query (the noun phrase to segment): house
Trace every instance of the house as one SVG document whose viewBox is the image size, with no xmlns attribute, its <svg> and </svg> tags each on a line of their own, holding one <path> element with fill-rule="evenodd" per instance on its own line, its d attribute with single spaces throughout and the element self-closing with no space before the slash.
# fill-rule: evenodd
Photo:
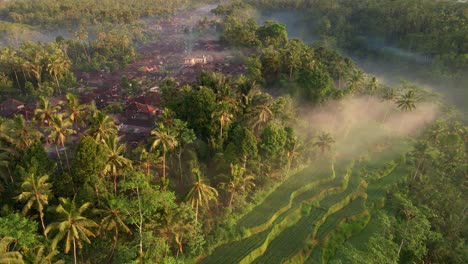
<svg viewBox="0 0 468 264">
<path fill-rule="evenodd" d="M 185 58 L 184 63 L 186 65 L 191 65 L 202 64 L 206 64 L 207 62 L 207 58 L 204 54 L 202 57 L 197 57 Z"/>
<path fill-rule="evenodd" d="M 137 102 L 133 102 L 129 104 L 128 104 L 125 110 L 125 114 L 128 119 L 144 121 L 151 120 L 153 120 L 158 112 L 157 108 L 148 104 L 144 104 Z"/>
<path fill-rule="evenodd" d="M 16 114 L 20 114 L 25 108 L 25 104 L 22 102 L 15 99 L 10 98 L 0 104 L 0 116 L 6 117 L 9 118 L 13 117 Z"/>
</svg>

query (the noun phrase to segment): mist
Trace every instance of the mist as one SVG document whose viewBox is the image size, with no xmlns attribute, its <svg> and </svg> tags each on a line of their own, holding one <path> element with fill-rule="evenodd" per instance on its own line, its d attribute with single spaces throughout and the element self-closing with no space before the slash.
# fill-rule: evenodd
<svg viewBox="0 0 468 264">
<path fill-rule="evenodd" d="M 439 73 L 430 68 L 434 61 L 426 56 L 390 45 L 384 43 L 371 36 L 362 36 L 364 48 L 372 53 L 366 52 L 365 57 L 350 53 L 340 50 L 340 53 L 353 59 L 359 67 L 363 69 L 367 74 L 380 78 L 380 83 L 389 86 L 398 86 L 403 80 L 408 81 L 425 89 L 441 93 L 447 102 L 455 105 L 464 112 L 468 112 L 468 106 L 466 102 L 468 99 L 468 90 L 466 84 L 468 80 L 467 76 L 457 76 L 453 78 L 446 76 L 438 80 L 434 80 L 433 75 Z M 265 20 L 275 20 L 286 25 L 287 30 L 290 38 L 298 38 L 304 40 L 307 44 L 312 44 L 320 38 L 314 34 L 315 26 L 305 14 L 298 11 L 284 11 L 278 12 L 265 12 L 257 13 L 256 21 L 259 25 L 263 24 Z"/>
<path fill-rule="evenodd" d="M 411 136 L 417 136 L 426 127 L 438 117 L 440 110 L 437 104 L 430 102 L 422 102 L 417 105 L 415 110 L 410 112 L 403 112 L 399 110 L 393 102 L 383 101 L 377 98 L 371 97 L 349 97 L 336 101 L 331 101 L 321 106 L 314 108 L 302 107 L 300 110 L 300 118 L 305 121 L 296 130 L 305 137 L 315 136 L 323 132 L 330 133 L 333 138 L 336 142 L 334 147 L 338 156 L 346 155 L 350 157 L 361 154 L 371 148 L 381 145 L 387 144 L 396 139 L 401 139 Z"/>
</svg>

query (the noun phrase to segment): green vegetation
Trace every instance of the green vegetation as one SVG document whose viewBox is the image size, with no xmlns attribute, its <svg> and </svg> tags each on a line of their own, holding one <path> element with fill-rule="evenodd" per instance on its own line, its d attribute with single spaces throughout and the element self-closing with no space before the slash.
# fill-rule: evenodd
<svg viewBox="0 0 468 264">
<path fill-rule="evenodd" d="M 118 112 L 124 100 L 120 99 L 104 109 L 98 108 L 95 102 L 81 103 L 79 94 L 69 93 L 82 84 L 76 81 L 73 72 L 117 70 L 137 58 L 138 31 L 125 31 L 144 18 L 169 15 L 182 7 L 206 1 L 139 1 L 129 4 L 124 1 L 36 1 L 22 0 L 0 2 L 0 18 L 9 25 L 28 29 L 70 27 L 70 40 L 60 37 L 51 43 L 27 42 L 0 50 L 0 95 L 2 100 L 14 97 L 35 103 L 20 107 L 12 118 L 0 118 L 0 263 L 370 263 L 467 263 L 466 224 L 468 129 L 453 110 L 432 93 L 408 83 L 393 88 L 383 85 L 329 45 L 309 45 L 299 39 L 290 39 L 285 25 L 271 20 L 258 26 L 253 18 L 254 6 L 271 9 L 283 7 L 313 14 L 322 35 L 321 44 L 332 42 L 356 51 L 355 42 L 367 34 L 374 34 L 387 43 L 431 56 L 443 65 L 457 61 L 457 67 L 465 68 L 463 38 L 463 4 L 420 0 L 410 2 L 369 0 L 364 3 L 355 1 L 231 1 L 221 4 L 213 12 L 221 16 L 217 24 L 223 45 L 237 50 L 238 62 L 246 66 L 245 75 L 226 75 L 221 72 L 199 71 L 195 82 L 179 84 L 177 79 L 165 77 L 159 83 L 160 108 L 151 127 L 136 139 L 107 112 Z M 138 94 L 138 81 L 129 74 L 115 77 L 123 85 L 125 96 Z M 402 12 L 400 17 L 386 20 L 391 12 Z M 360 13 L 368 15 L 372 24 L 360 20 Z M 420 43 L 431 40 L 436 33 L 447 39 Z M 444 12 L 437 14 L 433 9 L 442 8 Z"/>
</svg>

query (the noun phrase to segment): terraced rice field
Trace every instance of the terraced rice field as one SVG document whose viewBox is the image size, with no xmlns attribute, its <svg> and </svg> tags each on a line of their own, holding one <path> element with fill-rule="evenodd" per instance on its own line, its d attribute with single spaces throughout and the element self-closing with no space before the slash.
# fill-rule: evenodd
<svg viewBox="0 0 468 264">
<path fill-rule="evenodd" d="M 354 164 L 348 160 L 339 160 L 336 164 L 336 170 L 330 166 L 312 166 L 290 177 L 268 196 L 265 200 L 239 220 L 238 225 L 239 230 L 244 230 L 244 237 L 238 241 L 229 242 L 216 248 L 212 254 L 204 258 L 200 263 L 321 263 L 326 250 L 333 255 L 333 248 L 326 247 L 332 234 L 339 234 L 341 226 L 349 219 L 353 219 L 357 217 L 365 217 L 358 229 L 351 233 L 352 237 L 350 241 L 354 241 L 356 237 L 360 237 L 358 241 L 365 239 L 363 235 L 367 229 L 363 227 L 368 223 L 370 211 L 378 201 L 384 197 L 387 188 L 400 180 L 405 175 L 404 166 L 389 167 L 382 176 L 369 184 L 364 179 L 360 172 L 366 170 L 381 170 L 390 157 L 397 158 L 394 152 L 373 158 L 370 162 L 362 162 Z"/>
</svg>

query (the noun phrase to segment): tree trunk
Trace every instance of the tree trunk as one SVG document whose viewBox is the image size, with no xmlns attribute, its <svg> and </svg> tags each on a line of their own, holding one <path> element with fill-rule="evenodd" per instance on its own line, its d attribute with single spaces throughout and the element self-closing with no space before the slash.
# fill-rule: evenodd
<svg viewBox="0 0 468 264">
<path fill-rule="evenodd" d="M 232 204 L 234 196 L 234 192 L 231 192 L 230 198 L 229 201 L 228 207 L 232 207 Z"/>
<path fill-rule="evenodd" d="M 111 253 L 109 257 L 108 263 L 112 263 L 112 260 L 114 255 L 115 249 L 117 245 L 118 239 L 118 230 L 116 226 L 115 231 L 114 242 L 113 247 Z"/>
<path fill-rule="evenodd" d="M 63 165 L 61 160 L 61 156 L 59 152 L 58 147 L 59 146 L 55 145 L 56 152 L 59 160 L 60 166 L 63 173 Z"/>
<path fill-rule="evenodd" d="M 199 208 L 198 200 L 196 200 L 196 211 L 195 220 L 197 224 L 198 222 L 198 206 Z"/>
<path fill-rule="evenodd" d="M 139 214 L 140 218 L 139 225 L 138 224 L 140 238 L 139 245 L 139 252 L 141 258 L 143 255 L 143 250 L 142 233 L 142 228 L 143 220 L 141 206 L 141 202 L 139 192 L 139 188 L 137 187 L 136 189 L 138 202 L 139 208 Z"/>
<path fill-rule="evenodd" d="M 180 147 L 179 146 L 178 157 L 179 172 L 180 176 L 180 181 L 182 184 L 183 178 L 182 165 L 181 158 L 182 152 L 182 148 Z"/>
<path fill-rule="evenodd" d="M 73 248 L 74 260 L 74 264 L 77 264 L 76 247 L 76 244 L 75 237 L 73 237 Z"/>
<path fill-rule="evenodd" d="M 116 196 L 116 190 L 117 186 L 116 188 L 117 184 L 117 176 L 115 173 L 113 176 L 114 180 L 113 178 L 114 186 L 114 192 Z"/>
<path fill-rule="evenodd" d="M 66 162 L 69 173 L 71 174 L 71 171 L 68 157 L 66 147 L 64 151 L 65 154 Z M 64 145 L 63 146 L 64 148 Z"/>
<path fill-rule="evenodd" d="M 164 150 L 163 155 L 163 177 L 165 181 L 166 175 L 166 169 L 165 171 L 166 165 L 165 166 L 166 161 L 165 163 L 166 159 L 166 154 Z"/>
<path fill-rule="evenodd" d="M 399 258 L 400 254 L 404 241 L 404 239 L 402 239 L 402 240 L 399 247 L 397 254 L 397 255 Z"/>
<path fill-rule="evenodd" d="M 59 80 L 58 82 L 57 74 L 54 74 L 54 75 L 56 82 L 59 95 L 60 93 L 61 95 Z"/>
<path fill-rule="evenodd" d="M 46 229 L 43 218 L 44 216 L 44 214 L 41 210 L 40 212 L 40 216 L 39 214 L 41 222 L 41 223 L 45 237 L 47 238 L 47 234 L 45 232 Z"/>
</svg>

